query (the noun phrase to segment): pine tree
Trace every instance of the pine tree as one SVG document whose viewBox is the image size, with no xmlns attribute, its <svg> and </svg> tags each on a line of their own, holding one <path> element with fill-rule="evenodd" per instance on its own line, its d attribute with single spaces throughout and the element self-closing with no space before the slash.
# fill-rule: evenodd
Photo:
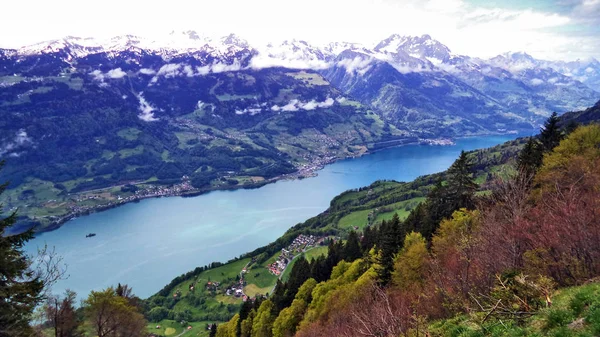
<svg viewBox="0 0 600 337">
<path fill-rule="evenodd" d="M 372 228 L 371 226 L 367 226 L 364 230 L 363 235 L 363 237 L 361 241 L 361 246 L 363 250 L 363 253 L 369 252 L 370 250 L 375 244 L 377 234 L 376 232 L 376 228 Z"/>
<path fill-rule="evenodd" d="M 448 191 L 450 197 L 456 204 L 452 206 L 452 211 L 461 208 L 471 209 L 474 207 L 473 198 L 474 195 L 477 190 L 478 186 L 474 181 L 471 170 L 472 166 L 466 152 L 462 151 L 459 157 L 451 166 L 447 171 Z"/>
<path fill-rule="evenodd" d="M 311 266 L 311 275 L 317 282 L 321 282 L 327 280 L 329 277 L 329 273 L 328 271 L 326 257 L 322 255 L 312 261 Z"/>
<path fill-rule="evenodd" d="M 563 135 L 559 127 L 559 118 L 556 112 L 553 112 L 551 116 L 547 119 L 540 133 L 539 137 L 541 144 L 543 152 L 546 153 L 552 151 L 555 147 L 559 145 L 560 141 L 563 139 Z"/>
<path fill-rule="evenodd" d="M 344 255 L 343 259 L 348 262 L 352 262 L 362 256 L 358 235 L 355 231 L 351 231 L 346 242 L 344 246 Z"/>
<path fill-rule="evenodd" d="M 43 281 L 29 268 L 31 262 L 24 253 L 23 247 L 26 242 L 33 238 L 33 230 L 31 229 L 23 233 L 14 235 L 7 235 L 6 231 L 16 222 L 16 213 L 14 212 L 8 216 L 0 220 L 0 337 L 5 337 L 31 336 L 32 332 L 29 324 L 29 318 L 36 306 L 42 299 L 41 295 L 44 285 Z M 0 185 L 0 195 L 4 192 L 8 184 L 8 183 Z M 3 160 L 0 164 L 0 169 L 4 164 Z"/>
<path fill-rule="evenodd" d="M 399 239 L 397 239 L 399 223 L 393 220 L 387 221 L 382 221 L 380 228 L 380 234 L 378 244 L 380 254 L 379 263 L 381 267 L 378 271 L 378 279 L 381 284 L 385 285 L 390 281 L 394 265 L 394 257 L 399 249 L 398 243 Z"/>
<path fill-rule="evenodd" d="M 216 337 L 217 329 L 217 324 L 213 323 L 211 326 L 210 330 L 209 337 Z"/>
<path fill-rule="evenodd" d="M 519 154 L 517 161 L 517 167 L 519 171 L 529 175 L 534 174 L 541 165 L 543 156 L 542 149 L 540 145 L 536 139 L 532 137 L 527 142 L 524 147 Z"/>
</svg>

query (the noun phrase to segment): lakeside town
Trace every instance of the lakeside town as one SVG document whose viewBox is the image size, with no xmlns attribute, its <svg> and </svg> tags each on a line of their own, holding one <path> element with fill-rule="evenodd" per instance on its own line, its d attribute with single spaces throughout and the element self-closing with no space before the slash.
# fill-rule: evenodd
<svg viewBox="0 0 600 337">
<path fill-rule="evenodd" d="M 281 180 L 287 180 L 302 179 L 316 176 L 318 171 L 322 169 L 327 165 L 341 159 L 361 156 L 369 152 L 365 146 L 354 154 L 342 157 L 333 152 L 328 152 L 319 156 L 306 156 L 301 159 L 305 162 L 297 165 L 297 171 L 268 179 L 258 180 L 250 179 L 239 185 L 231 185 L 218 182 L 211 187 L 198 189 L 192 186 L 189 177 L 183 176 L 180 183 L 169 185 L 152 185 L 144 181 L 130 182 L 128 184 L 81 192 L 74 194 L 68 194 L 66 200 L 49 200 L 40 205 L 46 209 L 66 209 L 64 214 L 56 215 L 30 216 L 29 220 L 38 225 L 38 231 L 47 231 L 56 229 L 69 220 L 82 216 L 120 206 L 132 202 L 136 202 L 149 198 L 154 198 L 178 196 L 194 196 L 218 190 L 230 190 L 242 188 L 255 188 Z M 414 144 L 420 144 L 436 146 L 446 146 L 455 144 L 451 139 L 421 139 Z M 135 186 L 135 191 L 130 193 L 123 193 L 113 189 L 120 186 Z M 229 172 L 224 178 L 236 178 L 236 172 Z M 18 207 L 23 210 L 37 205 L 24 205 Z"/>
<path fill-rule="evenodd" d="M 282 275 L 286 268 L 293 259 L 300 254 L 317 245 L 322 242 L 323 238 L 319 238 L 312 235 L 305 235 L 301 234 L 287 247 L 282 249 L 280 254 L 273 263 L 269 264 L 267 267 L 271 273 L 279 277 Z"/>
</svg>

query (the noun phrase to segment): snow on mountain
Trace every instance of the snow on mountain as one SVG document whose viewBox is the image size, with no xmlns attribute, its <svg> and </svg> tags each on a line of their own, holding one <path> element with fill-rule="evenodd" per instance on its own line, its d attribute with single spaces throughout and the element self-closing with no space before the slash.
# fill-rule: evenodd
<svg viewBox="0 0 600 337">
<path fill-rule="evenodd" d="M 102 40 L 90 38 L 67 37 L 24 47 L 16 51 L 19 56 L 42 54 L 57 54 L 68 62 L 93 54 L 104 53 L 113 58 L 125 52 L 141 55 L 147 53 L 161 56 L 165 62 L 180 63 L 183 70 L 188 56 L 200 62 L 194 66 L 208 66 L 219 71 L 237 70 L 250 67 L 256 69 L 275 67 L 321 70 L 338 64 L 353 73 L 364 73 L 373 60 L 388 63 L 402 74 L 425 72 L 445 72 L 457 77 L 481 90 L 491 86 L 502 87 L 493 81 L 508 81 L 507 87 L 514 88 L 520 86 L 514 81 L 520 81 L 527 86 L 556 85 L 568 82 L 557 75 L 564 75 L 575 81 L 584 83 L 589 87 L 600 92 L 600 62 L 594 59 L 569 62 L 553 62 L 537 60 L 525 52 L 506 53 L 487 60 L 452 54 L 449 48 L 429 35 L 411 36 L 392 35 L 370 48 L 352 42 L 333 42 L 323 46 L 315 46 L 301 40 L 291 40 L 263 45 L 254 45 L 234 34 L 218 38 L 209 37 L 193 31 L 174 31 L 168 34 L 146 38 L 130 35 L 124 35 Z M 552 69 L 542 73 L 548 78 L 540 78 L 530 69 Z M 14 52 L 3 50 L 3 57 L 13 57 Z M 205 73 L 202 67 L 197 73 Z"/>
<path fill-rule="evenodd" d="M 524 52 L 509 52 L 502 55 L 499 55 L 489 60 L 490 64 L 510 71 L 511 72 L 516 73 L 526 69 L 536 68 L 542 65 L 542 63 L 534 58 L 530 55 Z"/>
<path fill-rule="evenodd" d="M 331 54 L 327 52 L 309 44 L 305 41 L 299 40 L 286 40 L 279 44 L 270 43 L 266 45 L 257 48 L 257 55 L 253 57 L 250 64 L 252 68 L 281 67 L 285 67 L 297 69 L 323 69 L 329 67 L 329 59 L 331 59 Z"/>
<path fill-rule="evenodd" d="M 579 60 L 568 62 L 561 61 L 553 62 L 547 62 L 546 65 L 551 68 L 565 75 L 573 78 L 584 83 L 596 91 L 600 92 L 600 62 L 594 58 L 583 60 Z"/>
<path fill-rule="evenodd" d="M 397 34 L 392 35 L 375 46 L 374 50 L 379 52 L 394 53 L 404 52 L 410 56 L 415 58 L 426 59 L 435 64 L 449 60 L 451 56 L 450 49 L 438 41 L 433 39 L 427 34 L 420 36 L 401 36 Z"/>
</svg>

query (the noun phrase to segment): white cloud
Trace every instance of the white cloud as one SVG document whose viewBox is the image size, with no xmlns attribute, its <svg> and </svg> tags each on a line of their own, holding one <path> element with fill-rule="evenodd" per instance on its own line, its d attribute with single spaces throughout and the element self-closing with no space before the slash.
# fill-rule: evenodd
<svg viewBox="0 0 600 337">
<path fill-rule="evenodd" d="M 216 62 L 212 64 L 211 69 L 212 73 L 217 73 L 233 71 L 238 71 L 242 69 L 242 68 L 238 60 L 235 60 L 233 64 L 227 64 Z"/>
<path fill-rule="evenodd" d="M 253 57 L 250 63 L 250 67 L 254 69 L 260 69 L 274 67 L 283 67 L 293 69 L 312 69 L 314 70 L 325 69 L 331 66 L 330 64 L 322 60 L 314 59 L 289 58 L 286 54 L 286 58 L 280 57 L 274 57 L 262 54 L 256 55 L 258 56 Z"/>
<path fill-rule="evenodd" d="M 186 64 L 183 68 L 183 73 L 188 77 L 193 77 L 195 75 L 194 71 L 191 66 L 187 65 Z"/>
<path fill-rule="evenodd" d="M 210 72 L 211 66 L 207 65 L 206 66 L 198 67 L 196 67 L 197 73 L 199 75 L 205 75 L 209 73 Z"/>
<path fill-rule="evenodd" d="M 103 72 L 99 70 L 95 70 L 91 72 L 90 71 L 90 75 L 94 77 L 94 80 L 101 82 L 105 82 L 104 81 L 106 78 L 113 79 L 119 79 L 127 75 L 124 71 L 122 71 L 120 67 L 115 69 L 109 70 L 108 72 L 104 73 Z M 102 83 L 99 85 L 103 87 L 108 86 L 108 84 Z"/>
<path fill-rule="evenodd" d="M 536 86 L 540 85 L 544 83 L 544 80 L 538 78 L 534 78 L 530 81 L 531 85 Z"/>
<path fill-rule="evenodd" d="M 152 69 L 147 68 L 143 68 L 138 71 L 142 74 L 147 75 L 152 75 L 157 74 L 155 73 L 157 72 Z"/>
<path fill-rule="evenodd" d="M 106 73 L 106 77 L 108 77 L 114 79 L 118 79 L 123 77 L 127 75 L 126 72 L 122 71 L 121 68 L 118 68 L 110 70 Z"/>
<path fill-rule="evenodd" d="M 24 147 L 32 144 L 33 142 L 24 129 L 19 129 L 21 130 L 17 131 L 13 139 L 4 144 L 0 149 L 0 155 L 3 155 L 9 152 L 22 149 Z M 19 156 L 19 153 L 12 153 L 11 155 L 15 156 Z"/>
<path fill-rule="evenodd" d="M 168 78 L 178 76 L 180 73 L 181 64 L 173 64 L 169 63 L 162 66 L 157 73 L 157 76 L 163 76 Z"/>
<path fill-rule="evenodd" d="M 149 104 L 142 95 L 141 91 L 139 95 L 138 95 L 140 114 L 138 114 L 138 117 L 142 120 L 147 122 L 158 121 L 159 119 L 154 116 L 154 112 L 156 109 Z"/>
<path fill-rule="evenodd" d="M 363 57 L 357 56 L 352 59 L 344 59 L 338 62 L 337 66 L 346 68 L 347 73 L 352 75 L 358 73 L 363 76 L 370 67 L 370 65 L 373 60 L 368 57 Z"/>
<path fill-rule="evenodd" d="M 99 70 L 95 70 L 91 72 L 90 71 L 90 75 L 94 77 L 94 80 L 102 82 L 104 79 L 104 74 Z"/>
<path fill-rule="evenodd" d="M 298 111 L 298 106 L 296 105 L 300 102 L 296 99 L 293 99 L 286 105 L 282 107 L 281 108 L 282 111 L 290 112 L 291 111 Z"/>
<path fill-rule="evenodd" d="M 332 106 L 335 102 L 342 103 L 346 99 L 343 97 L 338 97 L 335 101 L 332 97 L 327 97 L 325 101 L 319 102 L 313 99 L 313 100 L 307 102 L 303 102 L 297 99 L 293 99 L 287 104 L 283 106 L 273 105 L 270 109 L 277 112 L 279 111 L 292 112 L 296 111 L 303 110 L 309 111 L 318 108 L 326 108 Z"/>
</svg>

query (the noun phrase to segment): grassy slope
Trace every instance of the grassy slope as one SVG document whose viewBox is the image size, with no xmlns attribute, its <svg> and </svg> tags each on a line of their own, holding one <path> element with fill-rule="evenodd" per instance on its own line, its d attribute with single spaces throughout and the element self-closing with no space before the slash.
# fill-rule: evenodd
<svg viewBox="0 0 600 337">
<path fill-rule="evenodd" d="M 483 315 L 479 313 L 471 315 L 458 316 L 451 319 L 436 322 L 429 327 L 430 336 L 474 337 L 479 336 L 549 336 L 572 337 L 596 336 L 600 335 L 600 283 L 596 282 L 577 287 L 561 289 L 554 295 L 552 307 L 544 309 L 526 320 L 522 325 L 513 320 L 488 319 L 485 323 L 481 323 Z"/>
<path fill-rule="evenodd" d="M 155 333 L 167 337 L 172 336 L 176 336 L 186 331 L 188 326 L 192 326 L 192 329 L 191 329 L 185 333 L 185 336 L 190 337 L 205 337 L 209 336 L 209 332 L 206 328 L 207 324 L 211 324 L 216 322 L 191 322 L 184 324 L 170 320 L 163 320 L 156 323 L 148 323 L 147 328 L 148 332 Z M 160 325 L 159 329 L 155 328 Z"/>
</svg>

